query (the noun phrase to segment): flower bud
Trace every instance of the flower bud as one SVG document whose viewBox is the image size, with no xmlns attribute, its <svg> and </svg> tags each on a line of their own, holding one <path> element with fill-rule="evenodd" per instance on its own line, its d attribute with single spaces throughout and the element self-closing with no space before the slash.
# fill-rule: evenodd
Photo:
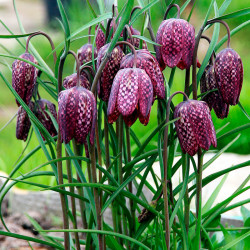
<svg viewBox="0 0 250 250">
<path fill-rule="evenodd" d="M 160 65 L 162 70 L 167 66 L 171 68 L 176 67 L 181 61 L 181 67 L 186 69 L 190 68 L 192 63 L 194 47 L 195 43 L 195 30 L 193 26 L 183 19 L 179 19 L 171 18 L 162 22 L 158 30 L 155 42 L 163 46 L 157 46 L 156 53 L 156 57 Z"/>
<path fill-rule="evenodd" d="M 63 84 L 64 88 L 68 89 L 76 86 L 77 84 L 77 73 L 75 73 L 71 75 L 66 77 L 63 81 Z M 80 75 L 80 86 L 85 88 L 89 90 L 90 90 L 90 83 L 86 76 L 86 73 Z"/>
<path fill-rule="evenodd" d="M 101 28 L 99 26 L 99 29 L 97 25 L 95 28 L 95 32 L 97 32 L 96 39 L 95 41 L 97 50 L 98 52 L 102 46 L 103 47 L 105 44 L 105 35 Z"/>
<path fill-rule="evenodd" d="M 87 136 L 90 132 L 90 143 L 93 144 L 94 142 L 95 128 L 97 113 L 96 102 L 93 93 L 86 89 L 82 87 L 75 87 L 62 91 L 59 95 L 59 104 L 58 117 L 59 127 L 61 134 L 62 138 L 62 142 L 68 144 L 74 137 L 78 144 L 85 144 Z"/>
<path fill-rule="evenodd" d="M 28 105 L 31 99 L 33 90 L 35 85 L 38 72 L 38 69 L 32 65 L 26 62 L 17 59 L 13 62 L 12 67 L 12 85 L 14 89 L 17 93 L 27 105 Z M 20 58 L 25 59 L 32 62 L 32 63 L 39 64 L 36 60 L 32 55 L 28 53 L 25 53 L 20 56 Z M 20 106 L 20 103 L 16 100 L 17 105 Z"/>
<path fill-rule="evenodd" d="M 99 79 L 97 89 L 98 87 L 98 97 L 104 101 L 108 101 L 113 81 L 117 73 L 120 68 L 120 63 L 124 54 L 120 47 L 118 46 L 113 49 L 113 50 L 110 57 L 105 66 Z M 97 69 L 99 68 L 102 61 L 110 45 L 111 44 L 106 44 L 98 51 L 97 64 Z"/>
<path fill-rule="evenodd" d="M 179 103 L 176 107 L 174 113 L 174 118 L 181 118 L 175 122 L 176 129 L 181 148 L 184 153 L 187 153 L 192 156 L 196 154 L 199 147 L 205 150 L 209 150 L 211 143 L 215 148 L 217 145 L 216 135 L 215 131 L 214 126 L 212 122 L 210 111 L 208 106 L 205 102 L 201 101 L 193 100 L 190 100 Z"/>
<path fill-rule="evenodd" d="M 93 47 L 91 43 L 90 45 L 89 43 L 84 45 L 77 51 L 77 55 L 81 65 L 82 65 L 88 62 L 92 61 L 92 52 L 94 48 L 94 60 L 97 56 L 97 52 L 96 48 Z"/>
<path fill-rule="evenodd" d="M 230 48 L 226 48 L 219 53 L 216 57 L 214 68 L 217 87 L 225 103 L 231 105 L 235 105 L 238 103 L 243 81 L 243 68 L 242 61 L 239 55 L 234 50 Z"/>
<path fill-rule="evenodd" d="M 145 125 L 148 123 L 149 115 L 150 114 L 153 97 L 153 88 L 152 83 L 149 77 L 145 71 L 141 69 L 135 68 L 128 68 L 119 70 L 115 78 L 112 86 L 111 93 L 109 98 L 108 107 L 107 113 L 109 122 L 113 123 L 118 117 L 120 113 L 123 117 L 125 122 L 129 127 L 133 124 L 138 116 L 141 123 Z"/>
<path fill-rule="evenodd" d="M 24 108 L 21 105 L 18 110 L 17 116 L 16 133 L 16 138 L 20 140 L 26 141 L 27 139 L 28 134 L 30 129 L 31 123 L 28 115 Z M 30 102 L 29 107 L 31 110 L 32 112 L 34 109 L 34 103 L 32 102 Z"/>
</svg>

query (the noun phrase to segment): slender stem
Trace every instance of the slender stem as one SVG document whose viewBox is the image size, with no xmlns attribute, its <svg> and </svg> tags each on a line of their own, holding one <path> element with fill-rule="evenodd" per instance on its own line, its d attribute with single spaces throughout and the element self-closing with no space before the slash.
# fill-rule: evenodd
<svg viewBox="0 0 250 250">
<path fill-rule="evenodd" d="M 80 210 L 82 223 L 84 228 L 88 228 L 86 216 L 85 210 L 86 211 L 85 203 L 81 200 L 79 200 Z M 77 145 L 75 140 L 73 140 L 73 144 L 74 150 L 76 156 L 81 156 L 81 154 L 80 145 Z M 84 197 L 84 191 L 82 187 L 78 187 L 77 190 L 79 195 L 83 197 Z M 82 169 L 82 161 L 80 160 L 78 160 L 78 163 L 81 169 Z M 80 184 L 81 182 L 81 181 L 80 177 L 77 172 L 77 179 Z"/>
<path fill-rule="evenodd" d="M 188 68 L 187 70 L 186 68 L 185 81 L 185 90 L 184 91 L 187 96 L 189 96 L 189 91 L 190 77 L 190 68 Z M 184 99 L 185 101 L 185 96 Z"/>
<path fill-rule="evenodd" d="M 208 20 L 206 25 L 209 25 L 215 23 L 219 23 L 223 24 L 226 28 L 228 36 L 227 47 L 228 48 L 230 48 L 230 29 L 228 25 L 225 21 L 217 19 L 213 20 Z"/>
<path fill-rule="evenodd" d="M 165 237 L 167 248 L 169 250 L 170 248 L 170 237 L 169 218 L 168 204 L 167 187 L 167 182 L 170 180 L 167 180 L 168 176 L 167 177 L 168 161 L 168 154 L 167 150 L 168 144 L 168 126 L 166 126 L 164 132 L 164 144 L 163 155 L 164 171 L 164 175 L 162 183 L 163 187 L 164 207 L 165 223 L 165 227 L 166 233 Z M 184 93 L 180 91 L 178 91 L 171 95 L 169 99 L 167 104 L 166 119 L 166 123 L 170 122 L 169 121 L 170 111 L 170 105 L 173 97 L 177 94 L 182 94 L 188 99 L 187 95 Z"/>
<path fill-rule="evenodd" d="M 164 17 L 164 19 L 165 21 L 169 12 L 172 7 L 176 7 L 177 9 L 177 17 L 179 20 L 180 16 L 180 9 L 179 5 L 175 4 L 170 4 L 172 5 L 169 5 L 166 11 Z"/>
<path fill-rule="evenodd" d="M 63 228 L 65 229 L 69 229 L 69 224 L 67 212 L 66 203 L 66 196 L 61 193 L 60 192 L 60 197 L 62 210 L 63 216 Z M 61 59 L 59 63 L 58 78 L 58 94 L 59 94 L 62 88 L 62 76 L 63 66 L 65 61 L 65 57 Z M 57 159 L 63 158 L 62 157 L 62 142 L 60 129 L 58 130 L 57 149 Z M 63 176 L 62 161 L 58 161 L 57 165 L 58 173 L 58 183 L 59 185 L 63 184 Z M 66 250 L 69 250 L 70 248 L 69 236 L 69 232 L 64 232 L 64 246 Z M 62 190 L 64 189 L 62 188 L 61 188 Z"/>
<path fill-rule="evenodd" d="M 110 31 L 111 23 L 113 19 L 111 18 L 110 18 L 107 23 L 106 31 L 105 40 L 105 44 L 107 42 L 109 35 Z"/>
<path fill-rule="evenodd" d="M 189 198 L 188 187 L 187 187 L 185 192 L 184 199 L 184 220 L 187 234 L 188 234 L 189 228 L 189 211 L 190 207 L 189 202 Z M 187 154 L 182 153 L 182 170 L 183 180 L 184 182 L 184 178 L 186 171 L 189 171 L 189 159 Z"/>
<path fill-rule="evenodd" d="M 88 43 L 91 44 L 91 32 L 92 26 L 90 26 L 88 30 Z"/>
<path fill-rule="evenodd" d="M 98 196 L 98 192 L 97 188 L 93 188 L 94 192 L 94 199 L 96 208 L 97 222 L 97 229 L 100 230 L 101 230 L 101 213 L 99 200 Z M 91 165 L 92 171 L 93 183 L 97 183 L 96 165 L 95 149 L 95 145 L 90 145 L 91 154 Z M 98 235 L 99 247 L 100 250 L 103 250 L 103 237 L 102 235 Z"/>
<path fill-rule="evenodd" d="M 196 73 L 197 65 L 197 55 L 199 43 L 200 40 L 203 32 L 205 28 L 205 25 L 203 25 L 199 31 L 195 40 L 195 44 L 193 56 L 193 61 L 192 65 L 193 63 L 192 72 L 192 79 L 193 95 L 193 99 L 197 100 L 197 77 Z"/>
<path fill-rule="evenodd" d="M 216 56 L 215 52 L 214 50 L 210 59 L 210 64 L 212 65 L 214 61 L 214 59 Z M 202 35 L 201 38 L 206 40 L 206 42 L 207 40 L 210 45 L 211 41 L 210 38 L 204 35 Z"/>
<path fill-rule="evenodd" d="M 74 224 L 73 222 L 74 229 L 76 229 L 78 228 L 77 223 L 76 206 L 75 198 L 72 195 L 71 197 L 71 201 L 72 213 L 74 220 Z M 69 183 L 73 183 L 72 179 L 72 175 L 71 164 L 70 160 L 66 160 L 67 170 L 68 181 Z M 80 250 L 80 245 L 78 232 L 74 232 L 75 236 L 75 240 L 76 248 L 78 250 Z M 74 187 L 72 186 L 69 187 L 71 193 L 74 193 Z M 70 156 L 69 155 L 66 149 L 65 152 L 66 157 Z"/>
<path fill-rule="evenodd" d="M 74 52 L 70 50 L 69 52 L 68 50 L 68 54 L 70 54 L 74 56 L 76 63 L 77 77 L 77 82 L 76 86 L 79 87 L 80 85 L 80 65 L 81 67 L 80 62 L 75 52 Z"/>
<path fill-rule="evenodd" d="M 141 10 L 142 8 L 140 6 L 136 6 L 132 9 L 129 20 L 131 20 L 132 17 L 135 11 L 139 9 Z"/>
<path fill-rule="evenodd" d="M 153 30 L 151 22 L 151 19 L 149 15 L 149 19 L 147 27 L 148 30 L 152 41 L 155 42 L 156 40 Z M 153 46 L 156 53 L 156 46 L 154 43 Z"/>
<path fill-rule="evenodd" d="M 127 148 L 127 152 L 128 164 L 131 160 L 131 150 L 130 133 L 130 129 L 127 125 L 126 127 L 126 140 Z M 132 220 L 132 227 L 130 233 L 132 238 L 133 234 L 134 236 L 135 230 L 135 218 L 136 218 L 135 214 L 135 210 L 134 203 L 132 199 L 130 199 L 130 208 Z M 129 192 L 132 193 L 133 193 L 133 189 L 132 180 L 129 184 Z"/>
<path fill-rule="evenodd" d="M 31 38 L 37 35 L 42 35 L 46 37 L 50 43 L 53 52 L 54 64 L 56 64 L 57 58 L 57 57 L 54 44 L 52 40 L 49 35 L 41 31 L 37 32 L 36 32 L 30 35 L 27 40 L 26 45 L 26 53 L 28 53 L 28 49 L 29 43 Z"/>
<path fill-rule="evenodd" d="M 202 175 L 203 157 L 202 150 L 200 147 L 198 150 L 198 165 L 197 174 L 196 187 L 197 191 L 196 198 L 196 212 L 197 222 L 196 226 L 198 230 L 200 230 L 199 226 L 199 222 L 198 219 L 200 215 L 199 213 L 201 213 L 201 208 L 202 192 Z M 199 242 L 199 244 L 200 247 L 200 244 Z M 200 236 L 200 233 L 199 234 Z M 200 239 L 199 241 L 200 242 Z"/>
</svg>

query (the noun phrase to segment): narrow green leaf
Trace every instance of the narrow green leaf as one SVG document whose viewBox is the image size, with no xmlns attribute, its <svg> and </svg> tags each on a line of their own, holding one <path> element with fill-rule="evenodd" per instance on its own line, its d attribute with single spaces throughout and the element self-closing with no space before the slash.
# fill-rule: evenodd
<svg viewBox="0 0 250 250">
<path fill-rule="evenodd" d="M 203 205 L 202 212 L 203 214 L 210 210 L 215 200 L 220 192 L 222 187 L 226 180 L 228 176 L 228 174 L 225 174 L 220 182 L 212 193 L 211 195 L 204 206 Z"/>
<path fill-rule="evenodd" d="M 6 39 L 11 39 L 15 38 L 26 37 L 31 35 L 35 33 L 27 33 L 29 34 L 25 34 L 13 35 L 0 35 L 0 40 L 1 38 Z"/>
<path fill-rule="evenodd" d="M 233 0 L 225 0 L 222 4 L 219 10 L 219 14 L 222 15 L 226 10 L 229 6 L 232 1 Z"/>
<path fill-rule="evenodd" d="M 149 2 L 146 6 L 141 9 L 142 10 L 137 11 L 135 15 L 133 15 L 132 20 L 130 22 L 130 26 L 137 20 L 139 16 L 145 12 L 158 2 L 160 1 L 158 0 L 152 0 L 154 1 L 149 1 Z"/>
<path fill-rule="evenodd" d="M 150 250 L 149 248 L 140 242 L 136 240 L 135 239 L 130 237 L 123 234 L 120 234 L 115 232 L 99 230 L 89 229 L 70 229 L 66 230 L 60 229 L 62 230 L 41 230 L 41 232 L 80 232 L 85 233 L 98 234 L 109 235 L 113 236 L 118 237 L 131 242 L 141 247 L 142 247 L 142 249 Z"/>
<path fill-rule="evenodd" d="M 56 249 L 59 249 L 64 250 L 64 247 L 61 247 L 57 244 L 52 243 L 47 241 L 41 240 L 40 239 L 27 236 L 22 235 L 9 232 L 1 231 L 0 230 L 0 235 L 4 235 L 5 236 L 24 240 L 38 243 L 46 246 L 50 246 Z"/>
<path fill-rule="evenodd" d="M 238 105 L 243 113 L 247 118 L 249 120 L 250 120 L 250 116 L 249 115 L 239 101 Z"/>
<path fill-rule="evenodd" d="M 220 250 L 225 250 L 230 249 L 238 243 L 244 239 L 250 236 L 250 229 L 249 231 L 242 235 L 237 237 L 237 238 L 233 240 L 225 246 L 224 245 L 221 249 L 220 247 Z"/>
<path fill-rule="evenodd" d="M 155 42 L 143 36 L 139 35 L 132 35 L 133 38 L 137 38 L 147 42 L 154 45 L 159 46 L 163 46 L 159 44 L 158 44 Z"/>
<path fill-rule="evenodd" d="M 213 19 L 211 19 L 211 21 L 218 20 L 222 20 L 234 18 L 246 15 L 249 15 L 250 13 L 250 8 L 247 8 L 240 10 L 232 13 L 217 17 Z"/>
</svg>

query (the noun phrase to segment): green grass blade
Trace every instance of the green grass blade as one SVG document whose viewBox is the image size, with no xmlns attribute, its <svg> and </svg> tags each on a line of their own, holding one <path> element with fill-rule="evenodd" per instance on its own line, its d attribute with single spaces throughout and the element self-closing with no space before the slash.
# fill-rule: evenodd
<svg viewBox="0 0 250 250">
<path fill-rule="evenodd" d="M 98 234 L 109 235 L 113 236 L 118 237 L 131 242 L 139 246 L 143 249 L 150 250 L 149 248 L 140 242 L 136 240 L 135 239 L 130 237 L 123 234 L 120 234 L 115 232 L 99 230 L 89 229 L 70 229 L 68 230 L 43 230 L 40 232 L 80 232 L 85 233 Z"/>
<path fill-rule="evenodd" d="M 244 108 L 240 102 L 239 101 L 238 105 L 243 113 L 247 118 L 249 120 L 250 120 L 250 116 L 249 115 Z"/>
<path fill-rule="evenodd" d="M 233 240 L 225 246 L 221 247 L 220 250 L 223 250 L 232 249 L 233 245 L 234 246 L 241 241 L 246 238 L 250 236 L 250 230 L 247 230 L 249 231 L 244 234 L 240 236 Z"/>
<path fill-rule="evenodd" d="M 246 8 L 241 10 L 240 10 L 232 13 L 217 17 L 213 19 L 211 19 L 211 21 L 216 20 L 224 20 L 238 17 L 248 15 L 250 14 L 250 8 Z"/>
<path fill-rule="evenodd" d="M 228 174 L 225 174 L 222 179 L 218 185 L 212 193 L 211 195 L 205 204 L 202 209 L 202 212 L 203 214 L 210 210 L 215 200 L 220 192 L 222 187 L 226 180 L 228 176 Z"/>
<path fill-rule="evenodd" d="M 40 239 L 27 236 L 22 235 L 9 232 L 1 231 L 0 230 L 0 235 L 4 235 L 5 236 L 24 240 L 38 243 L 44 245 L 52 247 L 56 249 L 64 250 L 64 247 L 61 247 L 58 245 L 47 241 L 41 240 Z"/>
<path fill-rule="evenodd" d="M 157 46 L 161 46 L 162 45 L 158 44 L 150 39 L 147 38 L 143 36 L 139 35 L 132 35 L 133 38 L 137 38 L 149 43 Z"/>
</svg>

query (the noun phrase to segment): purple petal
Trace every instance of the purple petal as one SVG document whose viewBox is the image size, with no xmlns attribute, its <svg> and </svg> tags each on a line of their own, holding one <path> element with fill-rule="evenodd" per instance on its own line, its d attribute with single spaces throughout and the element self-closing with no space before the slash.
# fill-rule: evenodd
<svg viewBox="0 0 250 250">
<path fill-rule="evenodd" d="M 120 80 L 120 86 L 118 94 L 117 103 L 118 109 L 120 113 L 124 116 L 127 116 L 133 113 L 138 103 L 138 97 L 139 83 L 138 85 L 139 76 L 138 69 L 132 68 L 134 69 L 123 69 L 118 72 L 122 72 L 122 76 Z"/>
</svg>

